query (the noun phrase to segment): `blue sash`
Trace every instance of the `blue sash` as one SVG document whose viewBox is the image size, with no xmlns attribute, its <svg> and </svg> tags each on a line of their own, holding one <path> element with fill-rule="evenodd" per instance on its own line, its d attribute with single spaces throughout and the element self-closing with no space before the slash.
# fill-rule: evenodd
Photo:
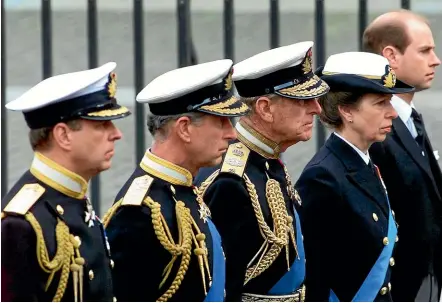
<svg viewBox="0 0 442 303">
<path fill-rule="evenodd" d="M 270 289 L 268 295 L 285 295 L 290 294 L 294 292 L 300 288 L 305 278 L 305 255 L 300 222 L 299 217 L 295 209 L 294 208 L 294 212 L 296 221 L 296 241 L 299 257 L 300 258 L 296 257 L 288 272 Z"/>
<path fill-rule="evenodd" d="M 212 276 L 212 284 L 204 301 L 205 302 L 224 302 L 225 276 L 225 261 L 222 247 L 221 242 L 221 238 L 215 226 L 208 217 L 207 221 L 211 235 L 213 244 L 212 248 L 212 257 L 213 261 L 212 268 L 213 271 Z"/>
<path fill-rule="evenodd" d="M 356 294 L 352 300 L 352 301 L 357 302 L 373 302 L 380 290 L 385 280 L 386 275 L 389 265 L 389 261 L 392 255 L 393 250 L 396 237 L 397 233 L 397 228 L 394 219 L 393 219 L 391 210 L 389 210 L 388 230 L 388 234 L 389 244 L 384 247 L 380 255 L 365 280 Z M 329 300 L 331 302 L 340 302 L 333 290 L 331 290 Z M 388 202 L 388 196 L 387 199 Z"/>
</svg>

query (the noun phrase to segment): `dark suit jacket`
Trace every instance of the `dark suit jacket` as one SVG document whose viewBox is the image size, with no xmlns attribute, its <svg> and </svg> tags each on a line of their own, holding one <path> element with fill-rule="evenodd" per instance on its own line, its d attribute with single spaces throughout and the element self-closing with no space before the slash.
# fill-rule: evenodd
<svg viewBox="0 0 442 303">
<path fill-rule="evenodd" d="M 398 301 L 414 301 L 423 278 L 428 275 L 430 263 L 434 262 L 434 269 L 439 281 L 442 282 L 442 262 L 441 235 L 440 230 L 442 226 L 442 202 L 441 198 L 442 190 L 442 177 L 440 168 L 434 156 L 432 148 L 428 141 L 428 161 L 423 157 L 420 149 L 402 120 L 398 118 L 393 121 L 392 132 L 383 143 L 374 144 L 370 150 L 371 157 L 379 166 L 388 190 L 392 207 L 395 211 L 400 230 L 399 229 L 400 240 L 398 244 L 396 256 L 397 263 L 392 274 L 392 282 L 395 286 L 392 292 L 393 300 Z"/>
<path fill-rule="evenodd" d="M 389 208 L 384 189 L 370 166 L 366 164 L 353 148 L 333 134 L 307 165 L 295 186 L 301 196 L 302 202 L 301 221 L 304 237 L 306 256 L 306 284 L 308 301 L 328 301 L 331 288 L 340 301 L 351 301 L 359 289 L 384 248 L 383 238 L 387 236 L 388 228 Z M 388 291 L 385 295 L 378 294 L 375 301 L 391 301 L 391 296 Z M 391 268 L 389 265 L 383 287 L 388 287 Z"/>
</svg>

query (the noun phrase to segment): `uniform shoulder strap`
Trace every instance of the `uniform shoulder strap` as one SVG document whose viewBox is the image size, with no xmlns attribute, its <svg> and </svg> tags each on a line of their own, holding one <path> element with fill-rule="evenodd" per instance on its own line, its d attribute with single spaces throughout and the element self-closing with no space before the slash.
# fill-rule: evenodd
<svg viewBox="0 0 442 303">
<path fill-rule="evenodd" d="M 145 175 L 140 177 L 135 178 L 124 196 L 121 205 L 132 205 L 139 206 L 142 204 L 145 197 L 149 190 L 154 178 L 148 175 Z"/>
<path fill-rule="evenodd" d="M 25 184 L 9 202 L 6 206 L 3 211 L 5 213 L 13 213 L 18 214 L 25 215 L 29 210 L 39 199 L 45 192 L 45 188 L 41 185 L 37 183 L 33 183 L 31 184 Z"/>
<path fill-rule="evenodd" d="M 237 175 L 241 178 L 243 176 L 248 159 L 250 153 L 250 149 L 246 147 L 242 142 L 238 142 L 230 144 L 227 152 L 222 164 L 220 173 L 221 172 L 229 173 Z"/>
</svg>

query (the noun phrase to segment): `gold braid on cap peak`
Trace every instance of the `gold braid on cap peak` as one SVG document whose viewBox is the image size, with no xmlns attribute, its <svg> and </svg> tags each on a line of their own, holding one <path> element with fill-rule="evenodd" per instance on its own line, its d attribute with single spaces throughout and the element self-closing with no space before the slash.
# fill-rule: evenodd
<svg viewBox="0 0 442 303">
<path fill-rule="evenodd" d="M 83 301 L 83 265 L 85 264 L 85 260 L 80 256 L 79 247 L 82 241 L 70 234 L 69 227 L 61 219 L 57 219 L 55 234 L 57 244 L 56 253 L 53 259 L 49 261 L 49 254 L 45 242 L 42 229 L 37 220 L 32 213 L 27 213 L 24 218 L 30 223 L 36 234 L 37 240 L 37 259 L 39 264 L 43 271 L 50 274 L 47 281 L 45 290 L 47 291 L 53 280 L 55 273 L 61 270 L 61 273 L 59 283 L 52 301 L 57 302 L 62 300 L 67 287 L 71 270 L 73 274 L 75 303 L 78 301 L 78 288 L 80 291 L 80 301 Z"/>
</svg>

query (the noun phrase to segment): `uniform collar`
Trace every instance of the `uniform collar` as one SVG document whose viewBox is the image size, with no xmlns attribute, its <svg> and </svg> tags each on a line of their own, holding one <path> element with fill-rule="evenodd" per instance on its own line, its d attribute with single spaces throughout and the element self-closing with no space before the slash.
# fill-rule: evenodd
<svg viewBox="0 0 442 303">
<path fill-rule="evenodd" d="M 368 165 L 370 161 L 370 158 L 368 152 L 367 150 L 367 154 L 366 154 L 360 150 L 360 149 L 350 142 L 340 135 L 338 133 L 334 132 L 334 135 L 341 139 L 342 140 L 354 149 L 366 164 Z"/>
<path fill-rule="evenodd" d="M 75 173 L 67 169 L 36 151 L 30 170 L 30 171 L 37 179 L 58 191 L 73 198 L 82 199 L 86 196 L 88 185 L 87 181 Z"/>
<path fill-rule="evenodd" d="M 254 151 L 266 158 L 275 159 L 279 158 L 280 154 L 280 148 L 278 144 L 266 138 L 261 134 L 243 122 L 239 121 L 236 125 L 237 132 L 239 141 L 243 143 L 249 148 Z"/>
<path fill-rule="evenodd" d="M 140 166 L 143 170 L 152 175 L 168 182 L 175 185 L 188 186 L 192 186 L 193 181 L 193 177 L 191 173 L 186 169 L 174 164 L 159 157 L 151 153 L 150 150 L 147 150 L 140 164 Z"/>
</svg>

